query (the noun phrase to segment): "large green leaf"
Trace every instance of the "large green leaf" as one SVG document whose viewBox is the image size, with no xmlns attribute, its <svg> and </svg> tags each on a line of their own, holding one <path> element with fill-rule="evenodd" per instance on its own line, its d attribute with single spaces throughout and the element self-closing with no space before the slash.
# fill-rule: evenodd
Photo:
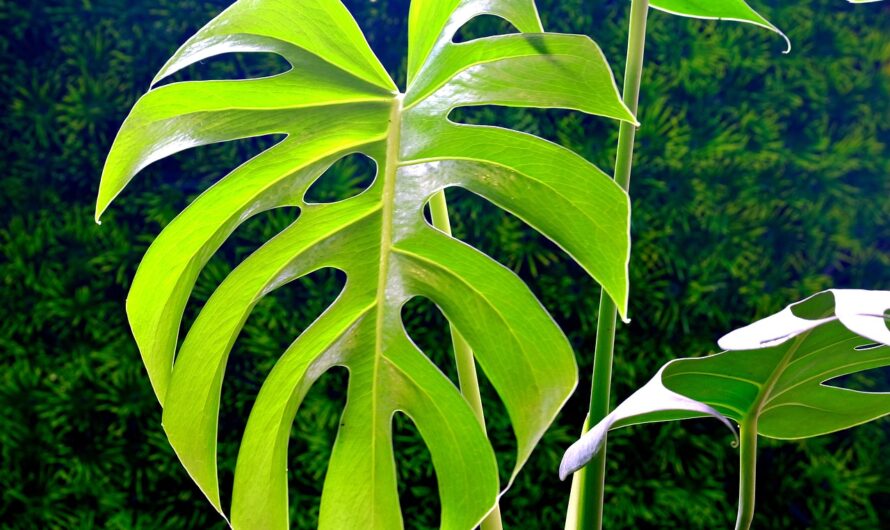
<svg viewBox="0 0 890 530">
<path fill-rule="evenodd" d="M 163 424 L 173 448 L 194 480 L 221 514 L 216 457 L 219 398 L 228 356 L 253 306 L 270 291 L 320 268 L 340 268 L 348 278 L 342 295 L 286 350 L 262 386 L 244 432 L 235 473 L 230 522 L 237 528 L 275 529 L 288 527 L 287 444 L 293 417 L 309 387 L 331 366 L 345 366 L 350 371 L 347 401 L 325 481 L 319 518 L 322 529 L 401 527 L 391 436 L 393 413 L 404 411 L 415 423 L 432 456 L 441 496 L 443 529 L 473 528 L 493 507 L 500 490 L 494 454 L 483 429 L 457 388 L 413 345 L 400 320 L 401 307 L 415 295 L 431 298 L 474 350 L 479 364 L 505 404 L 517 439 L 516 473 L 574 388 L 577 375 L 572 349 L 555 323 L 516 275 L 476 250 L 428 225 L 422 211 L 431 196 L 450 186 L 463 186 L 518 216 L 558 244 L 603 285 L 625 314 L 628 286 L 629 198 L 608 176 L 572 151 L 533 136 L 495 127 L 460 125 L 447 117 L 458 106 L 496 105 L 568 108 L 625 121 L 635 120 L 620 100 L 609 67 L 597 46 L 586 37 L 543 33 L 533 0 L 418 0 L 411 4 L 409 46 L 410 77 L 407 92 L 400 94 L 371 51 L 354 20 L 340 2 L 331 0 L 240 0 L 198 32 L 164 65 L 155 82 L 205 58 L 228 52 L 273 52 L 294 65 L 287 73 L 260 79 L 175 83 L 151 90 L 136 104 L 115 141 L 101 179 L 96 219 L 136 173 L 148 164 L 191 147 L 261 135 L 286 134 L 286 139 L 242 165 L 198 197 L 153 242 L 138 270 L 127 303 L 129 320 L 155 392 L 164 407 Z M 239 224 L 258 212 L 289 205 L 301 207 L 300 218 L 240 264 L 207 301 L 174 357 L 184 308 L 201 268 Z M 360 195 L 338 202 L 312 205 L 303 198 L 307 190 L 336 160 L 358 151 L 376 160 L 379 171 L 373 184 Z M 482 13 L 503 17 L 523 32 L 453 44 L 452 37 L 463 24 Z"/>
<path fill-rule="evenodd" d="M 654 8 L 671 14 L 693 18 L 727 20 L 747 23 L 762 27 L 778 34 L 786 41 L 787 46 L 786 53 L 791 50 L 791 43 L 785 34 L 756 11 L 743 0 L 652 0 L 650 5 Z"/>
<path fill-rule="evenodd" d="M 675 360 L 666 364 L 652 380 L 622 403 L 606 418 L 587 433 L 567 451 L 560 468 L 562 478 L 583 466 L 601 448 L 608 430 L 640 423 L 673 420 L 711 415 L 730 425 L 727 418 L 756 427 L 758 435 L 780 439 L 796 439 L 816 436 L 852 427 L 890 414 L 890 393 L 855 391 L 831 384 L 832 379 L 864 370 L 890 366 L 890 291 L 829 290 L 787 307 L 783 311 L 728 334 L 718 342 L 727 351 L 707 357 Z"/>
</svg>

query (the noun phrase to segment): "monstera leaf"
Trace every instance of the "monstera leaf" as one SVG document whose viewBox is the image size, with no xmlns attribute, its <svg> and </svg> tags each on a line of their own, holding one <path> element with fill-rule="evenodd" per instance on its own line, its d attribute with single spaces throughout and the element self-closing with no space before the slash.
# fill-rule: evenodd
<svg viewBox="0 0 890 530">
<path fill-rule="evenodd" d="M 555 323 L 517 276 L 485 255 L 429 226 L 422 209 L 433 195 L 450 186 L 463 186 L 519 217 L 557 243 L 594 277 L 625 312 L 628 286 L 629 198 L 607 175 L 573 152 L 534 136 L 500 128 L 457 124 L 447 118 L 455 107 L 479 105 L 559 107 L 631 122 L 635 119 L 619 99 L 611 72 L 599 48 L 587 37 L 544 33 L 533 0 L 416 0 L 410 5 L 407 91 L 400 93 L 373 53 L 347 9 L 337 0 L 240 0 L 186 42 L 159 72 L 155 82 L 203 59 L 229 52 L 272 52 L 285 58 L 294 68 L 282 74 L 258 79 L 175 83 L 153 89 L 138 101 L 114 142 L 101 179 L 96 220 L 138 171 L 155 161 L 195 146 L 269 134 L 286 134 L 286 138 L 222 178 L 172 221 L 148 249 L 126 301 L 129 321 L 163 413 L 163 426 L 183 466 L 221 514 L 216 452 L 220 392 L 229 352 L 253 306 L 272 290 L 323 267 L 343 270 L 348 280 L 338 299 L 285 351 L 260 389 L 243 435 L 234 478 L 230 523 L 237 528 L 288 528 L 287 447 L 293 417 L 310 386 L 331 366 L 349 369 L 348 398 L 330 460 L 321 502 L 320 527 L 330 529 L 401 528 L 391 432 L 394 412 L 402 411 L 413 420 L 431 453 L 438 480 L 442 529 L 471 529 L 493 508 L 500 490 L 494 453 L 483 429 L 459 391 L 410 340 L 400 319 L 401 307 L 415 295 L 431 298 L 475 351 L 480 366 L 505 404 L 517 439 L 515 475 L 574 388 L 577 375 L 572 349 Z M 300 207 L 300 218 L 242 262 L 207 301 L 174 357 L 184 308 L 201 268 L 239 224 L 259 212 L 288 205 Z M 335 203 L 308 203 L 303 194 L 335 161 L 352 153 L 365 153 L 379 168 L 373 184 L 360 195 Z M 455 44 L 452 37 L 468 21 L 481 14 L 501 16 L 523 32 Z"/>
<path fill-rule="evenodd" d="M 833 385 L 830 380 L 864 370 L 890 366 L 890 291 L 829 290 L 787 307 L 782 311 L 724 336 L 718 343 L 726 352 L 701 358 L 674 360 L 665 365 L 654 378 L 568 449 L 560 467 L 560 474 L 563 478 L 583 466 L 600 448 L 608 430 L 635 424 L 712 415 L 731 427 L 727 417 L 762 436 L 779 439 L 796 439 L 812 437 L 852 427 L 890 414 L 890 393 L 860 392 Z"/>
<path fill-rule="evenodd" d="M 784 33 L 753 9 L 743 0 L 652 0 L 650 6 L 666 13 L 687 17 L 703 19 L 713 19 L 735 21 L 747 23 L 762 27 L 779 34 L 786 42 L 787 46 L 786 53 L 790 51 L 791 43 Z"/>
</svg>

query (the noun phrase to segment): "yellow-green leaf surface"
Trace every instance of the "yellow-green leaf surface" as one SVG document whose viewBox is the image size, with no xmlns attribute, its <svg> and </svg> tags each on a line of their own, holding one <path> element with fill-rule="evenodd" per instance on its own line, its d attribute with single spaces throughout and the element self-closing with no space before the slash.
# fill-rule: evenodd
<svg viewBox="0 0 890 530">
<path fill-rule="evenodd" d="M 651 7 L 671 14 L 693 18 L 725 20 L 748 23 L 773 31 L 785 39 L 787 46 L 786 52 L 790 51 L 791 43 L 785 34 L 751 7 L 745 0 L 651 0 Z"/>
<path fill-rule="evenodd" d="M 728 424 L 727 418 L 742 424 L 753 425 L 759 435 L 779 439 L 807 438 L 849 428 L 890 414 L 890 393 L 857 391 L 845 388 L 833 379 L 865 370 L 890 366 L 890 291 L 829 290 L 792 305 L 780 312 L 726 335 L 718 343 L 728 351 L 707 357 L 675 360 L 666 364 L 650 382 L 632 395 L 599 424 L 587 433 L 566 452 L 560 471 L 562 477 L 579 469 L 601 449 L 607 430 L 635 424 L 712 415 Z"/>
<path fill-rule="evenodd" d="M 268 52 L 282 55 L 294 68 L 267 78 L 174 83 L 152 89 L 137 102 L 115 141 L 102 174 L 96 219 L 137 173 L 152 162 L 196 146 L 270 134 L 285 134 L 284 140 L 240 166 L 193 201 L 153 242 L 138 270 L 126 302 L 130 324 L 163 412 L 164 430 L 183 465 L 214 507 L 240 529 L 288 528 L 287 449 L 292 421 L 307 390 L 326 370 L 339 365 L 349 369 L 347 401 L 325 479 L 319 525 L 326 530 L 402 528 L 392 444 L 392 417 L 399 410 L 412 419 L 431 453 L 439 487 L 442 529 L 470 529 L 492 509 L 501 490 L 494 452 L 472 410 L 459 391 L 410 340 L 401 321 L 401 307 L 416 295 L 431 299 L 473 348 L 477 361 L 507 409 L 518 444 L 514 477 L 575 387 L 577 374 L 572 348 L 551 317 L 513 271 L 426 223 L 422 209 L 433 195 L 452 185 L 469 189 L 527 222 L 561 247 L 595 278 L 626 314 L 630 208 L 628 197 L 608 176 L 575 153 L 537 137 L 502 128 L 456 124 L 447 118 L 455 107 L 485 105 L 565 108 L 633 123 L 634 118 L 621 102 L 610 70 L 599 48 L 587 37 L 544 33 L 532 0 L 414 1 L 410 13 L 408 90 L 402 95 L 382 68 L 345 6 L 334 0 L 240 0 L 199 31 L 164 65 L 155 82 L 208 57 L 234 52 Z M 348 277 L 341 296 L 284 352 L 262 386 L 248 420 L 237 460 L 231 509 L 220 504 L 216 451 L 219 407 L 228 355 L 254 305 L 274 289 L 321 268 L 338 268 Z M 239 225 L 256 213 L 283 206 L 299 206 L 300 218 L 243 261 L 210 296 L 176 352 L 183 312 L 201 268 Z M 379 171 L 372 185 L 361 194 L 337 203 L 307 203 L 305 192 L 334 162 L 356 152 L 375 159 Z M 454 44 L 451 39 L 461 26 L 480 14 L 501 16 L 523 32 Z"/>
</svg>

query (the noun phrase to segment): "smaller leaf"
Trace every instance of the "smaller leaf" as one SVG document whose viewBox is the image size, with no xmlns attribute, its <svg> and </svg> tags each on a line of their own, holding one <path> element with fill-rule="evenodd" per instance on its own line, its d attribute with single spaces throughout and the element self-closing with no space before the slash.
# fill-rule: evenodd
<svg viewBox="0 0 890 530">
<path fill-rule="evenodd" d="M 826 385 L 827 381 L 859 371 L 890 366 L 890 315 L 890 291 L 828 290 L 789 306 L 782 311 L 725 335 L 718 344 L 729 351 L 701 358 L 680 359 L 669 362 L 648 382 L 567 450 L 560 467 L 560 477 L 564 478 L 585 465 L 602 447 L 608 430 L 635 424 L 710 416 L 716 417 L 732 428 L 729 419 L 756 425 L 758 435 L 781 439 L 796 439 L 821 435 L 855 426 L 890 414 L 890 393 L 862 392 Z"/>
</svg>

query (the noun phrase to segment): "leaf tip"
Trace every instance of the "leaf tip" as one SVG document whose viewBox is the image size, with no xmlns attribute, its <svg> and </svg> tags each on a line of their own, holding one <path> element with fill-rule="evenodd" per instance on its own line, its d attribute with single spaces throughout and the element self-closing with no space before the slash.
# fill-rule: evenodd
<svg viewBox="0 0 890 530">
<path fill-rule="evenodd" d="M 792 48 L 792 44 L 790 40 L 784 33 L 780 32 L 780 35 L 785 39 L 786 43 L 786 48 L 782 53 L 786 55 L 791 53 Z"/>
<path fill-rule="evenodd" d="M 786 44 L 786 49 L 781 53 L 786 55 L 791 53 L 792 47 L 792 43 L 789 37 L 781 30 L 777 27 L 769 23 L 769 29 L 776 33 L 782 38 L 783 38 Z"/>
<path fill-rule="evenodd" d="M 623 324 L 627 325 L 631 323 L 631 319 L 628 316 L 628 307 L 627 296 L 621 304 L 616 304 L 618 308 L 618 314 Z"/>
<path fill-rule="evenodd" d="M 560 463 L 559 470 L 560 481 L 564 481 L 569 476 L 583 468 L 589 462 L 601 451 L 605 441 L 605 434 L 613 423 L 607 418 L 595 426 L 585 433 L 567 449 Z"/>
<path fill-rule="evenodd" d="M 155 89 L 158 84 L 166 78 L 180 70 L 182 68 L 177 68 L 175 60 L 177 58 L 174 56 L 165 64 L 162 67 L 152 79 L 149 84 L 149 91 Z"/>
<path fill-rule="evenodd" d="M 101 225 L 102 224 L 101 217 L 104 212 L 104 208 L 97 204 L 94 214 L 94 220 L 97 225 Z"/>
<path fill-rule="evenodd" d="M 625 122 L 631 125 L 636 129 L 640 128 L 642 124 L 637 119 L 635 113 L 631 111 L 629 107 L 621 101 L 621 110 L 623 111 L 623 115 L 619 116 L 616 116 L 620 121 Z"/>
<path fill-rule="evenodd" d="M 107 203 L 103 203 L 100 198 L 97 202 L 94 214 L 94 220 L 97 225 L 101 225 L 102 223 L 101 218 L 107 208 Z"/>
<path fill-rule="evenodd" d="M 564 481 L 574 472 L 571 468 L 571 466 L 569 462 L 570 454 L 573 451 L 571 446 L 566 452 L 563 457 L 561 461 L 559 466 L 558 473 L 560 481 Z"/>
<path fill-rule="evenodd" d="M 560 464 L 558 473 L 560 481 L 564 481 L 571 475 L 583 467 L 583 464 L 578 466 L 575 458 L 574 457 L 574 445 L 566 451 Z"/>
</svg>

